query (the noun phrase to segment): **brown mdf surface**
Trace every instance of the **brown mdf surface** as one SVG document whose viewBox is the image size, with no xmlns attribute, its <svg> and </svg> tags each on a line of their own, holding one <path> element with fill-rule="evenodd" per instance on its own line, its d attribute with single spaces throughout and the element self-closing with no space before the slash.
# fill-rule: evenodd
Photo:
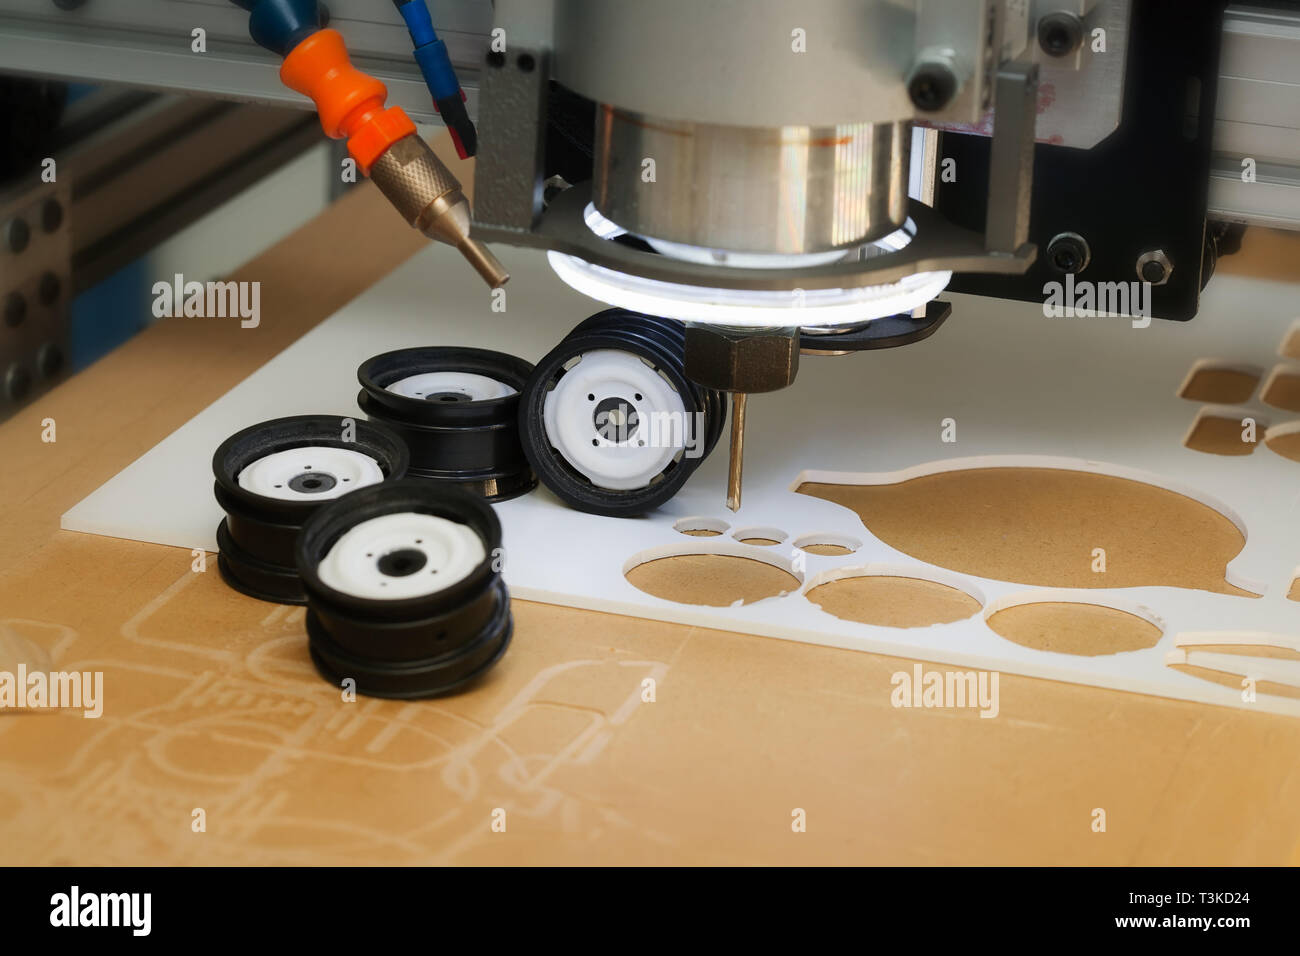
<svg viewBox="0 0 1300 956">
<path fill-rule="evenodd" d="M 942 568 L 988 578 L 1048 587 L 1087 588 L 1171 585 L 1239 595 L 1248 594 L 1224 581 L 1226 565 L 1244 547 L 1245 537 L 1230 520 L 1203 503 L 1153 485 L 1107 475 L 1058 469 L 993 467 L 940 472 L 893 484 L 863 485 L 804 483 L 797 491 L 850 508 L 877 537 L 910 556 Z M 1104 552 L 1104 572 L 1099 571 L 1097 550 Z"/>
<path fill-rule="evenodd" d="M 1274 376 L 1268 383 L 1262 396 L 1262 400 L 1269 405 L 1282 410 L 1294 412 L 1300 412 L 1300 371 L 1285 371 Z"/>
<path fill-rule="evenodd" d="M 262 604 L 225 589 L 210 558 L 200 573 L 185 550 L 58 531 L 59 515 L 302 333 L 384 274 L 423 242 L 366 186 L 238 274 L 263 281 L 263 322 L 256 332 L 198 320 L 165 320 L 0 427 L 0 654 L 104 673 L 104 715 L 97 720 L 52 713 L 0 715 L 0 862 L 41 864 L 502 863 L 937 863 L 1228 864 L 1300 862 L 1300 776 L 1295 767 L 1300 721 L 1004 675 L 997 719 L 981 719 L 975 711 L 894 708 L 891 677 L 912 661 L 516 601 L 515 642 L 489 678 L 467 694 L 432 702 L 345 701 L 310 669 L 300 610 Z M 57 419 L 58 443 L 40 443 L 40 421 Z M 1092 810 L 1106 809 L 1107 831 L 1092 833 Z M 795 808 L 807 813 L 807 833 L 790 830 Z M 506 833 L 490 830 L 495 809 L 506 810 Z M 206 813 L 206 832 L 191 831 L 194 810 Z"/>
<path fill-rule="evenodd" d="M 963 620 L 982 610 L 979 601 L 962 591 L 939 583 L 921 579 L 884 575 L 851 575 L 811 588 L 806 597 L 827 613 L 842 619 L 872 625 L 899 628 L 924 627 Z"/>
<path fill-rule="evenodd" d="M 649 561 L 629 569 L 625 576 L 632 585 L 645 592 L 678 603 L 723 607 L 751 603 L 798 590 L 799 581 L 787 571 L 758 560 L 726 555 L 690 554 L 672 556 Z"/>
<path fill-rule="evenodd" d="M 1234 369 L 1205 366 L 1194 371 L 1180 391 L 1180 397 L 1193 401 L 1220 404 L 1239 404 L 1249 400 L 1259 383 L 1260 377 L 1258 373 Z"/>
<path fill-rule="evenodd" d="M 1159 627 L 1135 615 L 1108 607 L 1070 602 L 1042 602 L 1017 605 L 1001 610 L 989 617 L 988 624 L 998 634 L 1018 644 L 1040 650 L 1084 656 L 1106 655 L 1155 647 L 1162 635 Z"/>
</svg>

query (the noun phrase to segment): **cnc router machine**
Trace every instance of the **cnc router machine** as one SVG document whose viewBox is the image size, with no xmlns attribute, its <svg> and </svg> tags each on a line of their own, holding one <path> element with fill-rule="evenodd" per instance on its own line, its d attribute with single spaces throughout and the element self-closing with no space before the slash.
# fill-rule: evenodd
<svg viewBox="0 0 1300 956">
<path fill-rule="evenodd" d="M 1052 282 L 1086 280 L 1163 320 L 1190 321 L 1218 256 L 1233 251 L 1244 223 L 1293 228 L 1300 220 L 1300 3 L 1230 5 L 1217 0 L 807 0 L 794 16 L 782 0 L 496 0 L 399 0 L 392 6 L 366 0 L 204 0 L 204 56 L 187 50 L 196 5 L 154 0 L 6 0 L 0 4 L 0 61 L 5 71 L 271 104 L 316 105 L 326 133 L 340 139 L 410 225 L 457 248 L 489 286 L 507 281 L 511 246 L 546 248 L 554 272 L 575 289 L 636 316 L 669 320 L 683 340 L 686 378 L 732 400 L 730 508 L 739 506 L 746 395 L 791 385 L 801 354 L 839 354 L 905 345 L 931 335 L 952 309 L 935 298 L 946 289 L 1036 302 Z M 77 222 L 65 264 L 79 288 L 162 230 L 119 222 L 176 217 L 147 196 L 91 206 L 97 187 L 148 159 L 123 148 L 112 162 L 94 164 L 60 196 Z M 538 411 L 539 454 L 578 506 L 605 508 L 652 479 L 671 494 L 658 462 L 608 469 L 585 459 Z M 164 160 L 152 180 L 201 195 L 214 177 L 238 184 L 312 136 L 302 124 L 249 115 L 250 146 L 214 171 L 207 160 Z M 4 359 L 9 400 L 21 399 L 41 367 L 57 378 L 57 328 L 12 345 Z M 415 133 L 413 120 L 446 122 L 462 155 L 478 156 L 473 215 L 454 177 Z M 626 424 L 637 415 L 630 379 L 599 398 L 600 414 Z M 42 295 L 31 276 L 5 276 L 11 311 Z M 188 114 L 150 132 L 181 141 L 200 123 Z M 47 144 L 34 142 L 13 163 L 32 162 Z M 190 166 L 208 178 L 195 184 L 182 175 Z"/>
</svg>

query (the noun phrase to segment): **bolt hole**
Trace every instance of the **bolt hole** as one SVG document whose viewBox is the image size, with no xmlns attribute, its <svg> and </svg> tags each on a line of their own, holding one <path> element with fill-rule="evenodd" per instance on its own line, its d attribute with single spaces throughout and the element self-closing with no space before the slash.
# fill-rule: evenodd
<svg viewBox="0 0 1300 956">
<path fill-rule="evenodd" d="M 496 68 L 500 68 L 504 66 L 506 62 L 506 58 L 504 54 L 498 51 L 493 51 L 488 53 L 486 60 L 489 66 Z"/>
<path fill-rule="evenodd" d="M 535 59 L 531 54 L 523 53 L 517 58 L 517 65 L 522 72 L 528 73 L 532 72 L 535 67 Z"/>
</svg>

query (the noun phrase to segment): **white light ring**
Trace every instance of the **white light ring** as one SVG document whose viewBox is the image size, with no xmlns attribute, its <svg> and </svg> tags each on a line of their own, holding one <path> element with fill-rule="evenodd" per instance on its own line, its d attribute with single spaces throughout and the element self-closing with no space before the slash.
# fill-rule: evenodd
<svg viewBox="0 0 1300 956">
<path fill-rule="evenodd" d="M 304 446 L 273 453 L 255 460 L 242 468 L 236 477 L 241 488 L 259 496 L 288 501 L 316 501 L 336 498 L 353 490 L 382 482 L 385 477 L 379 462 L 371 456 L 355 450 L 331 446 Z M 292 481 L 309 474 L 330 476 L 334 482 L 332 486 L 318 490 L 300 490 L 291 486 Z"/>
<path fill-rule="evenodd" d="M 663 377 L 634 354 L 609 348 L 584 352 L 577 364 L 568 369 L 544 399 L 543 416 L 546 438 L 567 463 L 598 488 L 622 491 L 642 489 L 666 469 L 684 445 L 668 440 L 690 434 L 684 399 Z M 638 419 L 636 431 L 617 442 L 598 430 L 593 419 L 599 405 L 606 399 L 621 399 L 633 408 Z"/>
<path fill-rule="evenodd" d="M 322 583 L 339 592 L 362 599 L 395 600 L 432 595 L 465 579 L 485 560 L 486 552 L 480 536 L 469 526 L 438 516 L 412 512 L 402 512 L 382 515 L 357 524 L 338 539 L 318 564 L 317 572 Z M 418 552 L 424 556 L 424 564 L 408 574 L 394 575 L 381 570 L 381 561 L 387 556 L 408 551 Z"/>
<path fill-rule="evenodd" d="M 938 296 L 951 280 L 951 271 L 917 273 L 890 284 L 852 289 L 806 290 L 795 293 L 788 290 L 734 290 L 692 286 L 628 275 L 553 250 L 548 252 L 548 261 L 559 278 L 580 293 L 606 303 L 633 311 L 687 321 L 746 327 L 833 327 L 857 326 L 872 319 L 916 310 Z"/>
<path fill-rule="evenodd" d="M 494 400 L 517 394 L 517 389 L 503 382 L 485 375 L 461 371 L 436 371 L 411 375 L 393 382 L 384 388 L 387 392 L 423 401 L 429 394 L 453 393 L 462 395 L 472 402 Z"/>
<path fill-rule="evenodd" d="M 826 252 L 801 254 L 759 253 L 715 249 L 648 237 L 642 237 L 659 254 L 675 259 L 699 264 L 752 269 L 779 269 L 813 267 L 833 263 L 844 259 L 848 251 L 841 249 Z"/>
<path fill-rule="evenodd" d="M 641 238 L 662 255 L 680 260 L 708 265 L 724 265 L 729 267 L 761 269 L 786 268 L 806 268 L 839 261 L 855 249 L 843 249 L 804 254 L 758 253 L 718 249 L 687 244 L 642 235 Z M 867 258 L 902 250 L 914 239 L 917 230 L 915 223 L 909 216 L 903 226 L 882 238 L 858 247 Z M 588 203 L 584 211 L 584 221 L 589 230 L 600 239 L 610 240 L 629 234 L 627 230 L 603 216 L 592 203 Z"/>
</svg>

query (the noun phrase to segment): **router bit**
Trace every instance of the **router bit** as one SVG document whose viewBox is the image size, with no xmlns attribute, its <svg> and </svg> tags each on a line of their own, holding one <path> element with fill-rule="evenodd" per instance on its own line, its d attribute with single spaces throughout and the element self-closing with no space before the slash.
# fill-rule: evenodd
<svg viewBox="0 0 1300 956">
<path fill-rule="evenodd" d="M 375 161 L 369 173 L 370 177 L 406 220 L 428 238 L 454 246 L 493 289 L 508 282 L 509 274 L 487 247 L 470 236 L 470 206 L 455 175 L 419 136 L 412 134 L 397 140 Z"/>
<path fill-rule="evenodd" d="M 741 506 L 745 416 L 747 400 L 747 392 L 733 392 L 731 398 L 731 407 L 732 411 L 728 483 L 726 507 L 733 512 L 737 512 Z"/>
</svg>

